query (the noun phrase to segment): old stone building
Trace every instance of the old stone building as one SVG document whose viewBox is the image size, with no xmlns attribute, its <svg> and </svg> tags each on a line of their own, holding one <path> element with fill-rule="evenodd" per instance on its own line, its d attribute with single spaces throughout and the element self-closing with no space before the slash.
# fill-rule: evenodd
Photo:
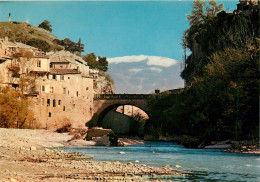
<svg viewBox="0 0 260 182">
<path fill-rule="evenodd" d="M 42 128 L 57 128 L 67 123 L 77 126 L 84 126 L 87 121 L 91 119 L 92 115 L 93 101 L 93 97 L 94 93 L 93 88 L 93 79 L 89 74 L 89 68 L 82 58 L 65 51 L 47 54 L 35 48 L 19 43 L 12 43 L 5 39 L 0 39 L 0 84 L 2 88 L 8 86 L 15 89 L 19 89 L 27 96 L 31 103 L 31 108 L 36 120 L 39 122 Z"/>
</svg>

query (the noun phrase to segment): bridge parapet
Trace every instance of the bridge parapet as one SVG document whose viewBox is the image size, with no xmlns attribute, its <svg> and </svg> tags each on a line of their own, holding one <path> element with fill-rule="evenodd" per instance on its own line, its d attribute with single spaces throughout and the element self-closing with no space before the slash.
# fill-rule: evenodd
<svg viewBox="0 0 260 182">
<path fill-rule="evenodd" d="M 94 96 L 94 100 L 120 100 L 118 99 L 122 100 L 122 99 L 126 100 L 143 99 L 141 100 L 146 99 L 151 95 L 149 94 L 95 94 Z"/>
</svg>

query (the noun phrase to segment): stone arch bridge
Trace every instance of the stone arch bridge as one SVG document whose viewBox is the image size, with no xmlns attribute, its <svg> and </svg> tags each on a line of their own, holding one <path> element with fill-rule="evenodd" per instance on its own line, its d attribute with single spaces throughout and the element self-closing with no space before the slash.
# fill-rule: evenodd
<svg viewBox="0 0 260 182">
<path fill-rule="evenodd" d="M 122 105 L 132 105 L 138 107 L 149 115 L 149 111 L 148 107 L 147 100 L 150 95 L 151 94 L 96 94 L 95 96 L 94 94 L 93 111 L 94 115 L 91 121 L 99 125 L 100 126 L 103 119 L 106 114 L 110 111 Z"/>
</svg>

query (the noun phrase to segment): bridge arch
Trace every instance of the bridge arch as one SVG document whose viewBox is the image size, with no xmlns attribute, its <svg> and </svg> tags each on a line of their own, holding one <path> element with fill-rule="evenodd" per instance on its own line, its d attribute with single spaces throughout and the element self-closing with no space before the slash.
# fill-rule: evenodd
<svg viewBox="0 0 260 182">
<path fill-rule="evenodd" d="M 100 95 L 96 95 L 95 94 L 93 106 L 94 104 L 93 112 L 94 114 L 92 119 L 91 122 L 96 124 L 101 127 L 101 122 L 106 114 L 110 111 L 120 106 L 125 105 L 130 105 L 135 106 L 141 109 L 142 110 L 149 116 L 150 114 L 148 106 L 147 101 L 149 94 L 98 94 Z"/>
</svg>

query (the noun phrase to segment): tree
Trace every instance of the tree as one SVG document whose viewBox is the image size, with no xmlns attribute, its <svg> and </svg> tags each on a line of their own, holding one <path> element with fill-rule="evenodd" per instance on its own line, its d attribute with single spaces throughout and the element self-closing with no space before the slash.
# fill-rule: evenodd
<svg viewBox="0 0 260 182">
<path fill-rule="evenodd" d="M 84 52 L 84 44 L 81 43 L 81 39 L 79 39 L 78 43 L 72 41 L 68 38 L 63 39 L 65 40 L 54 39 L 53 43 L 54 41 L 54 43 L 62 46 L 66 49 L 65 50 L 69 51 L 73 53 L 77 52 L 79 53 Z"/>
<path fill-rule="evenodd" d="M 216 16 L 218 12 L 219 13 L 222 9 L 223 11 L 223 5 L 222 3 L 218 5 L 217 4 L 215 0 L 211 0 L 207 3 L 212 7 L 206 7 L 206 15 L 207 17 Z"/>
<path fill-rule="evenodd" d="M 51 47 L 49 43 L 44 40 L 32 38 L 33 39 L 31 39 L 27 42 L 25 43 L 28 45 L 33 46 L 31 47 L 36 47 L 42 50 L 42 51 L 49 52 L 51 49 Z"/>
<path fill-rule="evenodd" d="M 192 10 L 191 15 L 187 15 L 188 20 L 191 26 L 194 25 L 199 24 L 203 22 L 208 18 L 216 16 L 218 12 L 220 12 L 223 8 L 223 4 L 217 5 L 216 1 L 215 0 L 211 0 L 207 3 L 209 4 L 206 8 L 206 12 L 204 12 L 205 7 L 206 3 L 206 1 L 200 0 L 194 0 L 193 3 L 194 4 Z"/>
<path fill-rule="evenodd" d="M 104 71 L 102 72 L 106 72 L 108 69 L 108 62 L 106 57 L 100 57 L 99 55 L 98 59 L 99 65 L 99 70 Z"/>
<path fill-rule="evenodd" d="M 88 64 L 88 66 L 92 69 L 97 69 L 101 71 L 106 72 L 108 69 L 108 62 L 106 57 L 101 57 L 99 56 L 97 61 L 97 59 L 96 55 L 93 53 L 88 53 L 90 54 L 86 54 L 83 58 L 83 60 L 85 60 Z"/>
<path fill-rule="evenodd" d="M 96 53 L 88 53 L 90 54 L 86 54 L 83 58 L 83 60 L 87 62 L 89 67 L 92 69 L 98 69 L 98 63 L 97 58 L 95 54 Z"/>
<path fill-rule="evenodd" d="M 187 15 L 188 20 L 190 24 L 191 25 L 195 24 L 200 23 L 200 22 L 205 20 L 204 8 L 206 3 L 205 1 L 198 0 L 194 0 L 193 3 L 194 4 L 192 10 L 191 14 L 193 15 Z"/>
<path fill-rule="evenodd" d="M 1 92 L 0 97 L 0 127 L 11 128 L 23 128 L 34 127 L 29 125 L 34 119 L 31 113 L 32 113 L 29 109 L 29 104 L 28 100 L 21 92 L 6 88 Z"/>
<path fill-rule="evenodd" d="M 52 27 L 51 29 L 52 26 L 48 20 L 45 20 L 37 26 L 40 28 L 42 28 L 50 32 L 52 32 Z"/>
</svg>

